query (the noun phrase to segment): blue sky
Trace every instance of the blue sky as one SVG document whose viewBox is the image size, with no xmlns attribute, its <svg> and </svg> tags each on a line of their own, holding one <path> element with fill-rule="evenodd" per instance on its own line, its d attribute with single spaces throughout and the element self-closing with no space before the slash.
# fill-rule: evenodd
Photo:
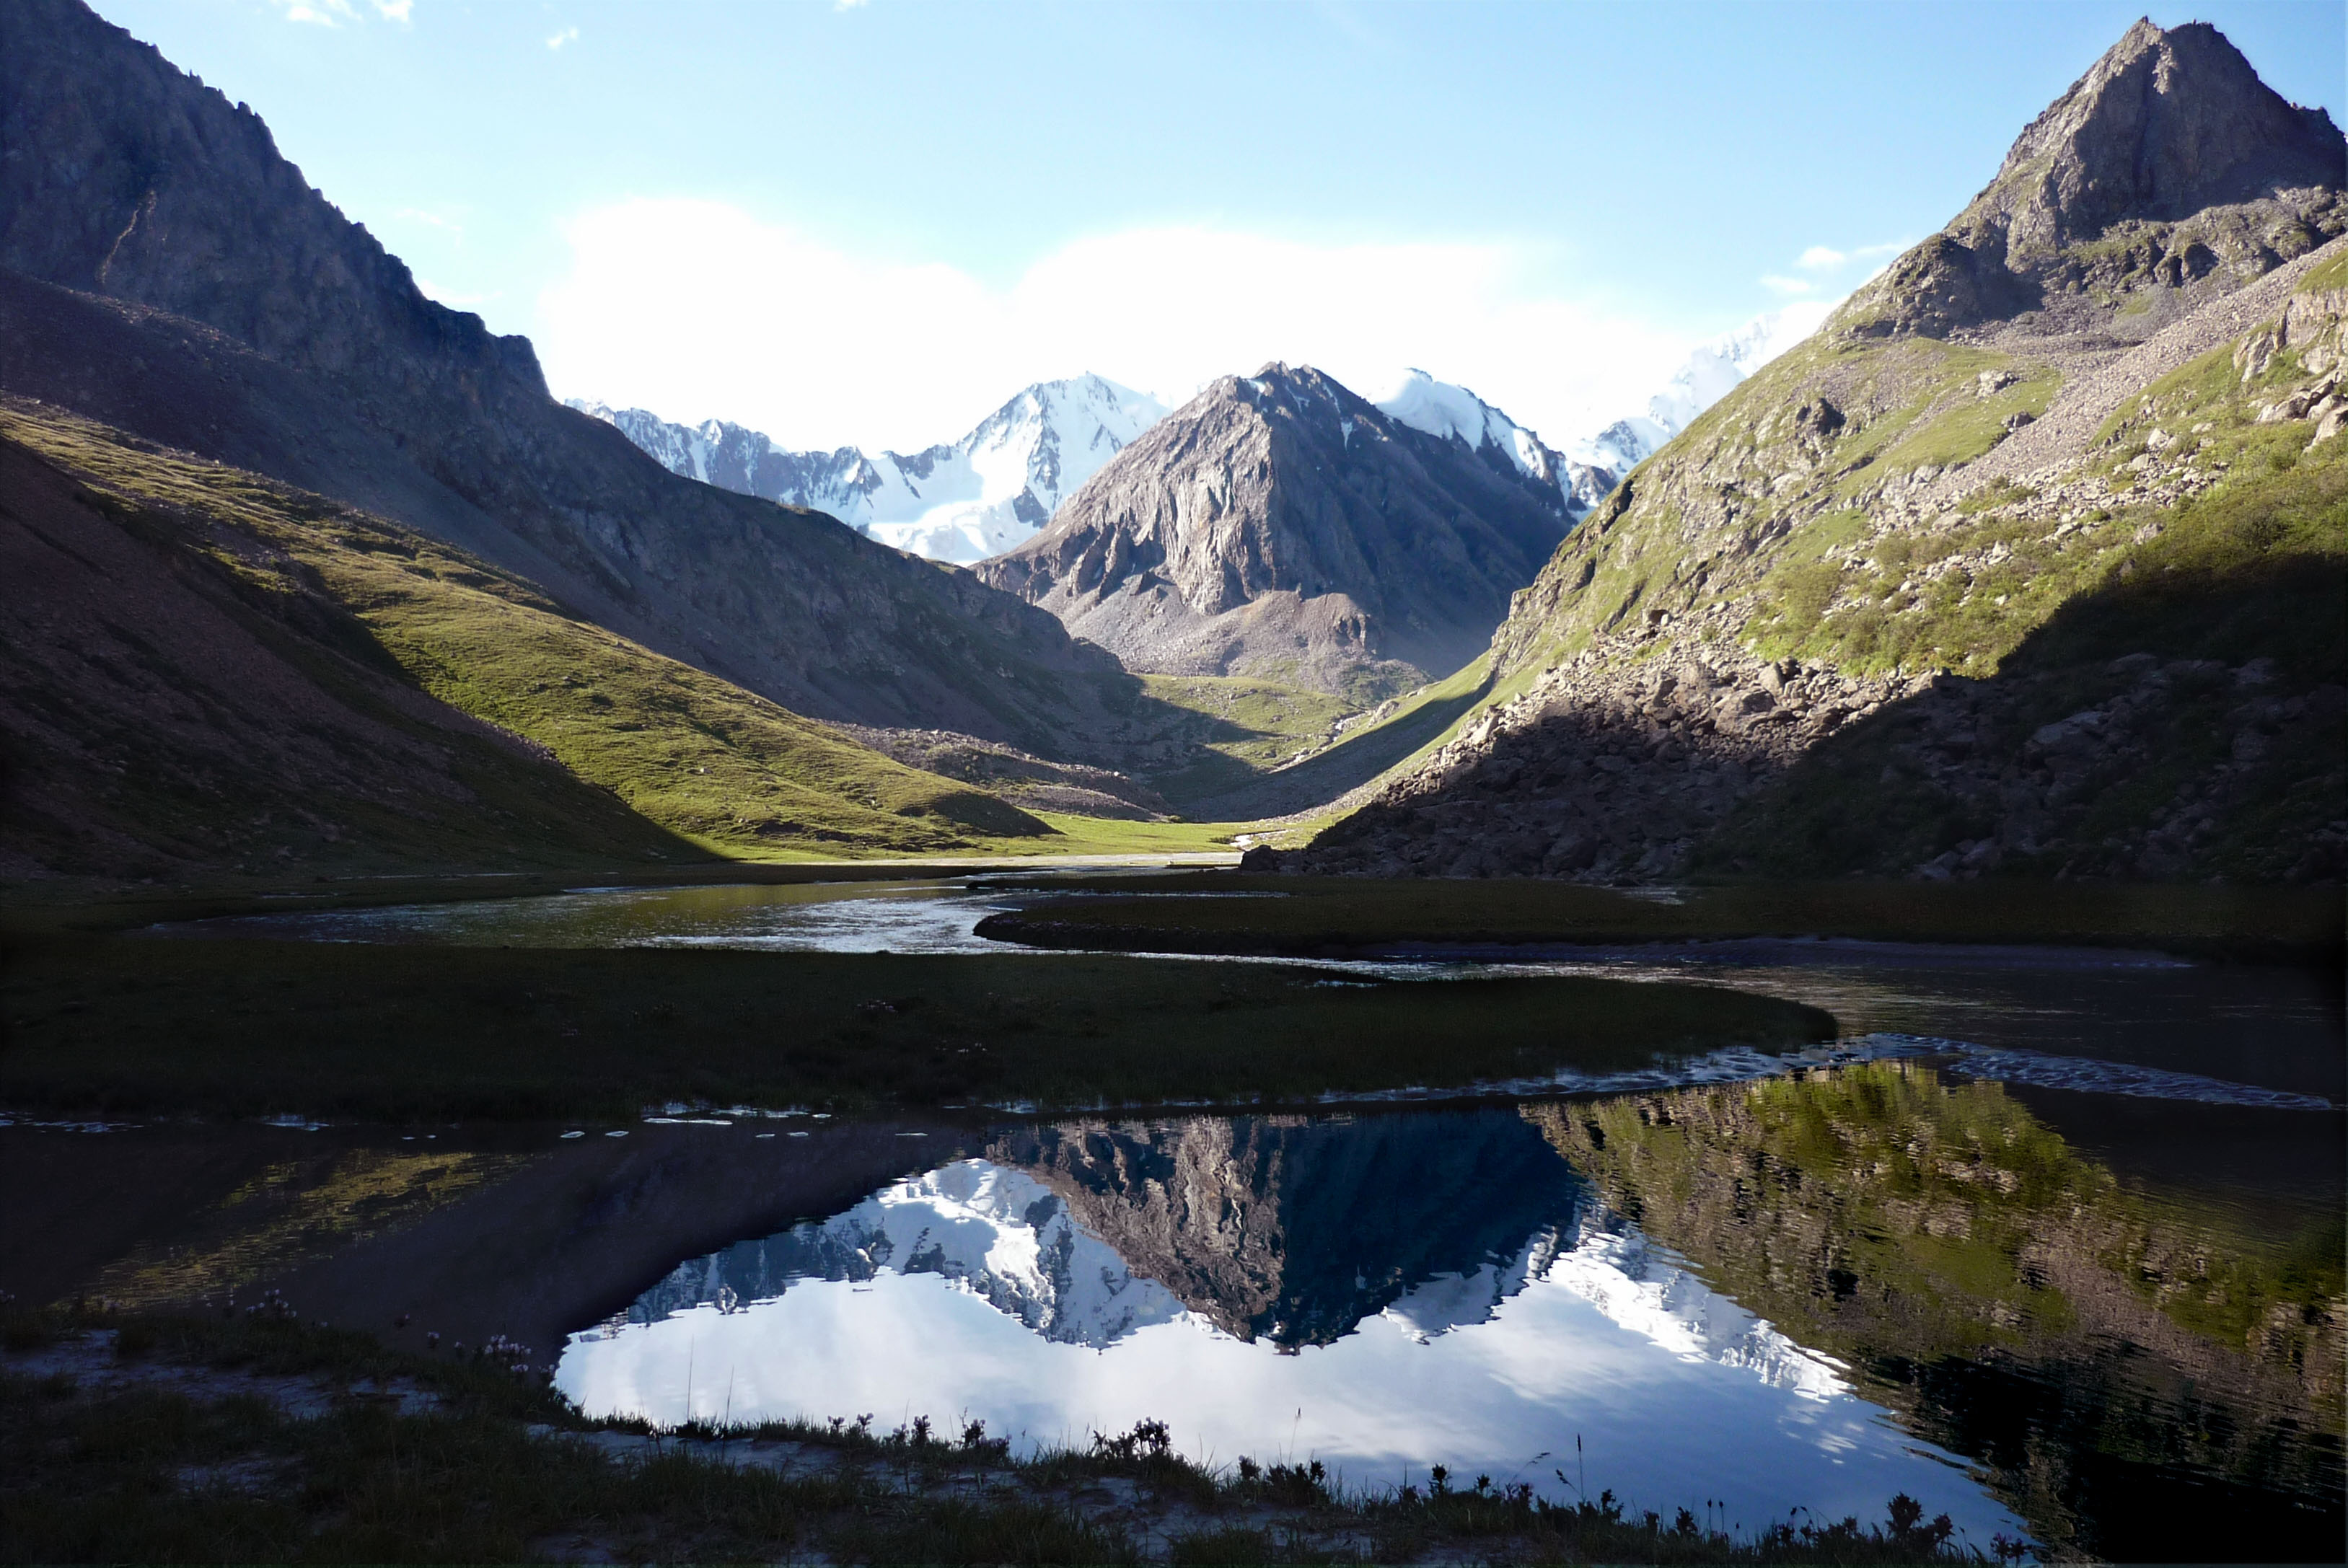
<svg viewBox="0 0 2348 1568">
<path fill-rule="evenodd" d="M 1406 364 L 1465 383 L 1555 439 L 1637 406 L 1694 342 L 1789 303 L 1814 315 L 1900 244 L 1931 232 L 1988 180 L 2014 135 L 2142 14 L 2139 1 L 1974 5 L 992 4 L 582 3 L 567 0 L 98 0 L 98 11 L 263 116 L 310 180 L 409 262 L 433 294 L 535 340 L 557 390 L 756 425 L 791 445 L 917 446 L 953 438 L 1028 379 L 1093 370 L 1177 400 L 1210 375 L 1308 358 L 1375 396 Z M 2214 21 L 2284 97 L 2343 111 L 2348 17 L 2338 0 L 2220 0 L 2153 19 Z"/>
</svg>

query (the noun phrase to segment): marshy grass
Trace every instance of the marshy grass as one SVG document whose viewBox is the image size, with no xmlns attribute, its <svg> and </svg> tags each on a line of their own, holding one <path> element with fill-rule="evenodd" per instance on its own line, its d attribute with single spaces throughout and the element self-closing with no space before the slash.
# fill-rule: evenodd
<svg viewBox="0 0 2348 1568">
<path fill-rule="evenodd" d="M 24 942 L 0 981 L 8 1044 L 0 1053 L 0 1105 L 88 1114 L 260 1115 L 284 1112 L 377 1120 L 631 1119 L 646 1104 L 675 1100 L 830 1108 L 1025 1103 L 1040 1108 L 1293 1100 L 1410 1088 L 1448 1088 L 1578 1070 L 1612 1071 L 1734 1045 L 1784 1051 L 1834 1036 L 1834 1019 L 1815 1008 L 1715 987 L 1571 977 L 1414 983 L 1285 965 L 1216 965 L 1113 956 L 827 954 L 636 948 L 575 950 L 112 937 Z"/>
<path fill-rule="evenodd" d="M 1769 937 L 1824 937 L 1943 944 L 2031 944 L 2156 949 L 2192 955 L 2337 964 L 2344 918 L 2336 888 L 2105 883 L 2013 879 L 1934 884 L 1853 881 L 1744 882 L 1641 892 L 1540 880 L 1372 879 L 1206 872 L 1185 877 L 1184 892 L 1285 895 L 1245 898 L 1162 898 L 1163 880 L 1108 876 L 1035 887 L 1035 898 L 1023 912 L 989 917 L 981 934 L 1041 946 L 1210 954 L 1280 954 L 1335 958 L 1425 944 L 1620 944 Z M 1086 895 L 1053 899 L 1055 888 Z"/>
</svg>

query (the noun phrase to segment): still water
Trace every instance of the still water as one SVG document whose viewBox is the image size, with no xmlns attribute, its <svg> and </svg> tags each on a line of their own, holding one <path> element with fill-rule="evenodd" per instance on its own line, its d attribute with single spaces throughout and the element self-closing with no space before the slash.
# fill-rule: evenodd
<svg viewBox="0 0 2348 1568">
<path fill-rule="evenodd" d="M 1417 959 L 1373 966 L 1443 981 L 1502 970 L 1696 975 L 1828 1006 L 1876 1059 L 1643 1083 L 1635 1092 L 1233 1115 L 839 1124 L 725 1116 L 577 1137 L 578 1130 L 131 1129 L 98 1138 L 20 1127 L 0 1130 L 0 1177 L 27 1194 L 170 1184 L 179 1206 L 133 1222 L 16 1208 L 0 1259 L 21 1276 L 48 1234 L 50 1264 L 0 1287 L 170 1299 L 279 1285 L 308 1313 L 529 1340 L 582 1408 L 668 1422 L 794 1417 L 986 1429 L 1031 1448 L 1165 1420 L 1183 1451 L 1216 1462 L 1316 1459 L 1363 1488 L 1422 1481 L 1431 1463 L 1567 1498 L 1584 1487 L 1665 1511 L 1717 1499 L 1746 1528 L 1809 1510 L 1873 1518 L 1905 1491 L 1984 1544 L 1998 1531 L 2109 1558 L 2336 1558 L 2342 1537 L 2348 1292 L 2343 1283 L 2343 1042 L 2337 998 L 2319 977 L 2132 954 L 1754 944 Z M 272 917 L 263 931 L 326 940 L 744 945 L 788 950 L 1000 951 L 968 928 L 1005 897 L 977 885 L 602 892 L 430 909 Z"/>
</svg>

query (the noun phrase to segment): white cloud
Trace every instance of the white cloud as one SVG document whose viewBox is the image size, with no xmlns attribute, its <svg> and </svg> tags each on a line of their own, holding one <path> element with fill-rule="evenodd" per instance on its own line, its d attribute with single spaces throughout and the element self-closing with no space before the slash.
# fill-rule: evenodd
<svg viewBox="0 0 2348 1568">
<path fill-rule="evenodd" d="M 1805 270 L 1829 270 L 1839 267 L 1849 259 L 1847 253 L 1823 245 L 1812 245 L 1802 253 L 1796 264 Z"/>
<path fill-rule="evenodd" d="M 359 17 L 347 0 L 276 0 L 287 21 L 333 27 L 344 21 L 357 21 Z"/>
<path fill-rule="evenodd" d="M 845 253 L 718 202 L 644 199 L 594 210 L 570 224 L 572 271 L 539 298 L 536 340 L 557 391 L 646 407 L 670 418 L 729 418 L 801 449 L 850 443 L 909 449 L 959 435 L 1025 383 L 1092 370 L 1178 403 L 1217 375 L 1250 372 L 1269 360 L 1315 364 L 1366 397 L 1385 396 L 1411 365 L 1466 386 L 1557 442 L 1642 407 L 1697 337 L 1603 311 L 1537 284 L 1527 254 L 1509 245 L 1463 243 L 1318 245 L 1202 227 L 1132 230 L 1078 240 L 1042 258 L 1009 287 L 992 287 L 949 265 L 875 261 Z"/>
<path fill-rule="evenodd" d="M 400 208 L 392 214 L 396 220 L 419 223 L 448 234 L 454 243 L 462 245 L 464 231 L 461 223 L 451 218 L 428 211 L 411 208 Z"/>
<path fill-rule="evenodd" d="M 546 39 L 546 46 L 551 51 L 559 51 L 569 43 L 577 40 L 580 36 L 579 27 L 572 26 L 559 30 Z"/>
<path fill-rule="evenodd" d="M 497 294 L 469 293 L 445 289 L 418 274 L 413 278 L 418 290 L 430 299 L 453 308 L 464 310 L 476 310 L 498 297 Z"/>
<path fill-rule="evenodd" d="M 303 23 L 334 28 L 345 23 L 362 23 L 367 18 L 352 0 L 273 0 L 289 22 Z M 372 7 L 381 19 L 407 26 L 411 23 L 414 0 L 371 0 Z"/>
<path fill-rule="evenodd" d="M 1812 292 L 1815 285 L 1810 280 L 1773 274 L 1765 274 L 1758 280 L 1764 286 L 1779 294 L 1788 296 L 1805 295 Z"/>
<path fill-rule="evenodd" d="M 841 13 L 862 7 L 868 4 L 868 0 L 834 0 L 833 10 Z"/>
</svg>

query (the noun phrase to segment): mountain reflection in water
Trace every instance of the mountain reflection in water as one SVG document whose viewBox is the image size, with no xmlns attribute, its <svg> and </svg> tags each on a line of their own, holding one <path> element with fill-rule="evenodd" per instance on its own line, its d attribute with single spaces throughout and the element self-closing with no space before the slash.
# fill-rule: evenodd
<svg viewBox="0 0 2348 1568">
<path fill-rule="evenodd" d="M 2126 1135 L 2326 1148 L 2339 1138 L 2335 1113 L 2199 1106 L 2103 1115 L 2092 1095 L 2038 1103 L 1994 1081 L 1952 1082 L 1917 1062 L 1887 1061 L 1754 1082 L 1476 1111 L 1074 1121 L 1004 1131 L 971 1157 L 888 1185 L 839 1214 L 683 1264 L 612 1322 L 572 1338 L 557 1380 L 588 1408 L 662 1419 L 778 1417 L 976 1419 L 1030 1446 L 1166 1419 L 1187 1451 L 1211 1459 L 1320 1457 L 1356 1484 L 1395 1484 L 1438 1462 L 1570 1496 L 1581 1474 L 1557 1459 L 1581 1442 L 1591 1484 L 1662 1510 L 1719 1497 L 1749 1526 L 1795 1506 L 1873 1517 L 1898 1490 L 1956 1518 L 1975 1542 L 2021 1528 L 2054 1549 L 2119 1558 L 2325 1554 L 2339 1541 L 2347 1327 L 2336 1182 L 2248 1190 L 2192 1181 L 2193 1161 L 2130 1152 Z M 2044 1119 L 2051 1113 L 2110 1150 L 2092 1157 Z"/>
<path fill-rule="evenodd" d="M 1354 1484 L 1395 1484 L 1439 1462 L 1568 1496 L 1581 1476 L 1560 1459 L 1581 1440 L 1590 1484 L 1663 1510 L 1720 1497 L 1750 1526 L 1798 1501 L 1825 1512 L 1879 1514 L 1886 1498 L 1906 1490 L 1984 1541 L 2020 1522 L 1943 1455 L 1899 1432 L 1828 1360 L 1808 1353 L 1596 1207 L 1593 1192 L 1530 1120 L 1512 1110 L 1352 1118 L 1201 1118 L 1159 1123 L 1081 1122 L 1012 1132 L 971 1158 L 891 1184 L 839 1214 L 683 1264 L 613 1321 L 572 1338 L 557 1383 L 587 1408 L 664 1420 L 879 1415 L 884 1428 L 926 1414 L 942 1425 L 976 1419 L 1029 1447 L 1164 1418 L 1188 1452 L 1227 1460 L 1244 1451 L 1321 1458 Z"/>
</svg>

